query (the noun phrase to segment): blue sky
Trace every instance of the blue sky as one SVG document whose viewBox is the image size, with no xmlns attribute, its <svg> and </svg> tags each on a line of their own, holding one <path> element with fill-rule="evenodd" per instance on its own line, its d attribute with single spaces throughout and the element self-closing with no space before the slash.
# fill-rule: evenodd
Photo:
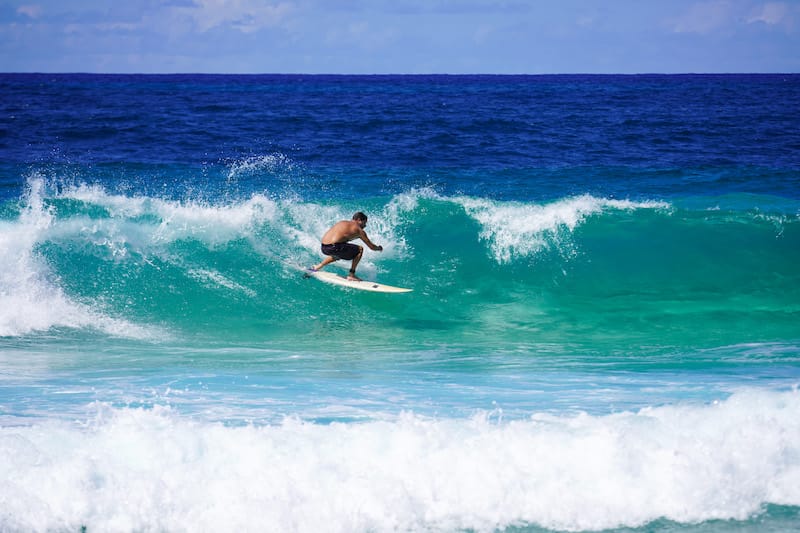
<svg viewBox="0 0 800 533">
<path fill-rule="evenodd" d="M 0 0 L 0 72 L 71 72 L 158 73 L 189 72 L 232 73 L 548 73 L 800 72 L 800 0 L 555 0 L 549 1 L 495 0 Z"/>
</svg>

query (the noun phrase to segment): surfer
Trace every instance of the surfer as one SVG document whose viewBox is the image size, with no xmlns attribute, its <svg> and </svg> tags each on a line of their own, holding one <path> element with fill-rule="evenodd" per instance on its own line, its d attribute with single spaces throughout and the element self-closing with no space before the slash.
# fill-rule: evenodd
<svg viewBox="0 0 800 533">
<path fill-rule="evenodd" d="M 328 257 L 311 269 L 317 271 L 329 264 L 340 259 L 353 261 L 347 279 L 361 281 L 355 274 L 356 268 L 363 254 L 363 247 L 349 242 L 359 237 L 370 249 L 381 252 L 384 248 L 371 242 L 364 230 L 367 224 L 367 216 L 362 212 L 356 212 L 350 221 L 342 220 L 333 225 L 323 236 L 321 240 L 321 252 Z"/>
</svg>

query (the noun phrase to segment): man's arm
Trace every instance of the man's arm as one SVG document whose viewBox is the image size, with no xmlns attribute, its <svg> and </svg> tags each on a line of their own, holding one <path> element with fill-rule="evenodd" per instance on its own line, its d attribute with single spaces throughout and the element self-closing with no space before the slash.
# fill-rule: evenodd
<svg viewBox="0 0 800 533">
<path fill-rule="evenodd" d="M 371 249 L 375 251 L 382 251 L 384 247 L 373 244 L 370 240 L 364 230 L 359 228 L 359 238 Z"/>
</svg>

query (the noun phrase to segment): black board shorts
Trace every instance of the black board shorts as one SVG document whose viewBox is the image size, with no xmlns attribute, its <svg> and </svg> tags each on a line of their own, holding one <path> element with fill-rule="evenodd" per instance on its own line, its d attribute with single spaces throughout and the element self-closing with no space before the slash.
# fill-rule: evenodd
<svg viewBox="0 0 800 533">
<path fill-rule="evenodd" d="M 348 260 L 354 259 L 360 253 L 360 246 L 346 242 L 342 243 L 321 244 L 321 252 L 326 255 L 331 256 L 337 259 Z"/>
</svg>

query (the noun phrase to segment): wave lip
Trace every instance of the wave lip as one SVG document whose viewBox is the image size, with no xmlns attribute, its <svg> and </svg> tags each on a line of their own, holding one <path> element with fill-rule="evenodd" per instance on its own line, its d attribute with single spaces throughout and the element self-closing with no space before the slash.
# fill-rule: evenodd
<svg viewBox="0 0 800 533">
<path fill-rule="evenodd" d="M 432 419 L 406 413 L 396 418 L 365 423 L 318 425 L 289 418 L 279 425 L 234 427 L 188 419 L 167 408 L 115 409 L 99 404 L 97 417 L 83 426 L 53 421 L 31 426 L 0 428 L 0 468 L 4 506 L 0 513 L 2 528 L 43 530 L 62 527 L 107 530 L 163 529 L 273 531 L 431 531 L 469 529 L 488 531 L 521 524 L 571 531 L 640 526 L 664 518 L 684 524 L 713 520 L 746 520 L 761 513 L 765 504 L 800 506 L 800 394 L 796 391 L 739 391 L 728 399 L 708 405 L 673 405 L 602 416 L 533 415 L 530 419 L 505 422 L 484 414 L 468 419 Z"/>
<path fill-rule="evenodd" d="M 201 237 L 213 243 L 224 242 L 240 235 L 260 223 L 274 219 L 276 215 L 276 203 L 262 195 L 255 194 L 245 202 L 227 205 L 210 205 L 199 202 L 186 201 L 182 202 L 146 197 L 133 197 L 110 194 L 98 186 L 81 185 L 69 189 L 60 195 L 61 198 L 77 200 L 107 209 L 111 218 L 132 220 L 143 217 L 155 217 L 156 224 L 150 230 L 150 240 L 154 242 L 169 242 L 189 237 Z"/>
<path fill-rule="evenodd" d="M 480 237 L 489 243 L 495 259 L 498 263 L 509 263 L 514 257 L 534 255 L 554 243 L 560 250 L 569 234 L 587 218 L 608 210 L 669 209 L 671 204 L 658 201 L 636 201 L 599 198 L 589 195 L 581 195 L 542 205 L 512 202 L 500 203 L 485 199 L 462 197 L 456 200 L 472 218 L 479 222 L 482 228 Z"/>
</svg>

